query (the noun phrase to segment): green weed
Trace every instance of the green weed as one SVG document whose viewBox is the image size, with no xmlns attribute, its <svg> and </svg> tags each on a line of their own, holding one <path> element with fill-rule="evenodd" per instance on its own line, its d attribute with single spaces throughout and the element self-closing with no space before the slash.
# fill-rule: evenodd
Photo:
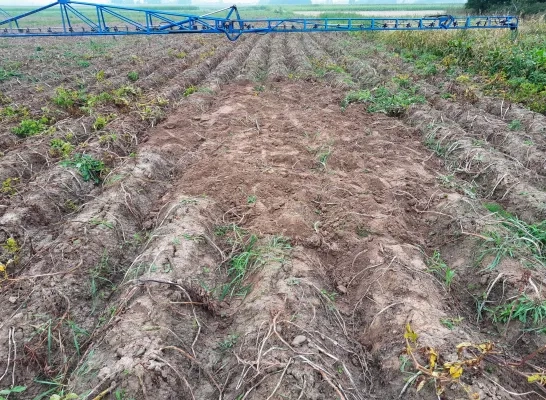
<svg viewBox="0 0 546 400">
<path fill-rule="evenodd" d="M 258 239 L 256 235 L 251 235 L 246 241 L 242 243 L 242 251 L 231 258 L 228 270 L 228 277 L 230 281 L 222 286 L 219 298 L 223 300 L 227 297 L 232 297 L 235 295 L 245 297 L 251 290 L 251 285 L 244 285 L 245 278 L 263 264 L 260 253 L 255 246 Z"/>
<path fill-rule="evenodd" d="M 73 344 L 77 354 L 80 356 L 80 338 L 83 337 L 87 337 L 89 336 L 89 332 L 88 332 L 84 329 L 78 326 L 75 322 L 70 320 L 65 321 L 69 328 L 72 334 L 73 340 Z"/>
<path fill-rule="evenodd" d="M 24 386 L 13 386 L 12 388 L 0 390 L 0 400 L 7 400 L 8 398 L 11 394 L 20 393 L 24 392 L 27 388 Z"/>
<path fill-rule="evenodd" d="M 229 261 L 227 271 L 227 277 L 228 281 L 220 287 L 219 298 L 221 300 L 232 296 L 244 297 L 252 290 L 252 286 L 245 283 L 250 275 L 267 263 L 273 261 L 283 264 L 285 262 L 286 254 L 292 247 L 288 238 L 281 236 L 274 236 L 270 237 L 267 243 L 259 245 L 257 236 L 248 233 L 237 225 L 231 224 L 217 227 L 215 231 L 215 235 L 223 237 L 226 242 L 231 245 L 233 255 Z"/>
<path fill-rule="evenodd" d="M 440 323 L 450 330 L 452 330 L 461 323 L 464 319 L 463 317 L 458 317 L 456 318 L 444 318 L 440 319 Z"/>
<path fill-rule="evenodd" d="M 495 203 L 487 203 L 483 205 L 491 212 L 496 214 L 499 219 L 499 224 L 495 230 L 483 232 L 482 236 L 486 238 L 478 255 L 477 262 L 480 265 L 486 258 L 491 257 L 491 261 L 484 269 L 489 270 L 496 268 L 505 256 L 513 257 L 520 256 L 525 259 L 528 253 L 540 266 L 544 266 L 546 262 L 546 220 L 535 224 L 528 224 L 515 216 L 507 212 L 499 205 Z"/>
<path fill-rule="evenodd" d="M 367 103 L 367 111 L 372 112 L 384 113 L 390 116 L 402 116 L 409 106 L 413 104 L 421 104 L 426 102 L 424 96 L 416 94 L 416 88 L 407 88 L 391 89 L 385 86 L 381 86 L 376 89 L 370 90 L 362 90 L 349 92 L 343 100 L 341 106 L 343 110 L 347 108 L 349 104 L 356 103 Z"/>
<path fill-rule="evenodd" d="M 112 273 L 112 268 L 110 264 L 108 255 L 104 253 L 101 258 L 100 262 L 96 266 L 90 270 L 90 292 L 92 299 L 92 304 L 91 315 L 95 313 L 96 307 L 99 301 L 100 292 L 102 288 L 106 285 L 113 286 L 111 279 Z"/>
<path fill-rule="evenodd" d="M 233 348 L 236 344 L 239 337 L 239 335 L 237 334 L 229 334 L 224 340 L 220 341 L 218 345 L 218 349 L 222 352 L 224 352 L 228 351 Z"/>
<path fill-rule="evenodd" d="M 320 168 L 322 169 L 326 169 L 326 166 L 328 161 L 332 154 L 332 149 L 329 145 L 328 147 L 321 147 L 318 151 L 316 157 L 317 162 Z"/>
<path fill-rule="evenodd" d="M 236 240 L 238 241 L 242 240 L 242 235 L 246 235 L 246 231 L 242 228 L 235 224 L 229 224 L 227 225 L 220 225 L 215 227 L 215 231 L 214 232 L 216 236 L 218 236 L 222 237 L 232 233 Z"/>
<path fill-rule="evenodd" d="M 247 198 L 247 204 L 255 204 L 257 200 L 257 196 L 253 195 L 249 195 Z"/>
<path fill-rule="evenodd" d="M 440 278 L 443 282 L 447 290 L 449 291 L 452 283 L 455 276 L 456 272 L 448 266 L 446 262 L 443 260 L 439 251 L 435 250 L 432 256 L 426 259 L 426 263 L 428 267 L 429 272 L 432 272 Z"/>
<path fill-rule="evenodd" d="M 289 238 L 282 236 L 272 236 L 269 241 L 269 247 L 273 249 L 289 250 L 292 249 L 291 241 L 290 238 Z"/>
<path fill-rule="evenodd" d="M 335 302 L 338 295 L 339 294 L 334 291 L 330 292 L 325 289 L 322 289 L 320 292 L 328 301 L 333 303 Z"/>
<path fill-rule="evenodd" d="M 185 240 L 192 241 L 197 243 L 201 243 L 204 241 L 204 237 L 202 235 L 196 234 L 183 233 L 182 236 Z"/>
<path fill-rule="evenodd" d="M 95 219 L 91 219 L 90 218 L 89 223 L 96 226 L 102 226 L 109 229 L 114 229 L 114 225 L 112 222 L 105 220 Z"/>
<path fill-rule="evenodd" d="M 0 69 L 0 82 L 8 80 L 14 77 L 20 77 L 21 75 L 22 74 L 16 71 L 8 70 L 1 68 Z"/>
<path fill-rule="evenodd" d="M 534 300 L 523 294 L 521 296 L 509 302 L 487 310 L 494 322 L 508 323 L 512 320 L 520 321 L 522 324 L 527 325 L 539 326 L 543 328 L 543 322 L 546 318 L 546 301 Z"/>
<path fill-rule="evenodd" d="M 134 71 L 130 71 L 127 75 L 127 77 L 131 82 L 135 82 L 139 79 L 139 75 L 138 72 Z"/>
<path fill-rule="evenodd" d="M 61 165 L 65 167 L 72 167 L 78 169 L 84 181 L 92 180 L 96 184 L 100 183 L 101 179 L 101 175 L 106 169 L 103 162 L 94 158 L 90 155 L 84 154 L 74 154 L 71 159 L 62 161 Z"/>
</svg>

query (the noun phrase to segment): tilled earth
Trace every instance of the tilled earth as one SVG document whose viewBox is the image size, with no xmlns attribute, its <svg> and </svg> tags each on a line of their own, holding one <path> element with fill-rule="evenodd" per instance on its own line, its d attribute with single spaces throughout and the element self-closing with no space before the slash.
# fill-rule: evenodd
<svg viewBox="0 0 546 400">
<path fill-rule="evenodd" d="M 85 399 L 330 399 L 463 398 L 477 394 L 482 399 L 545 398 L 544 389 L 518 375 L 517 361 L 546 344 L 543 334 L 522 330 L 521 323 L 499 324 L 477 315 L 476 304 L 483 294 L 490 308 L 523 293 L 541 301 L 544 272 L 508 255 L 493 269 L 484 269 L 491 257 L 475 261 L 484 245 L 483 230 L 499 222 L 482 204 L 494 201 L 529 223 L 546 219 L 546 117 L 496 99 L 486 98 L 440 76 L 422 80 L 396 57 L 378 52 L 362 36 L 289 34 L 246 37 L 234 44 L 218 37 L 108 40 L 89 45 L 89 41 L 25 41 L 16 55 L 10 41 L 1 42 L 0 55 L 20 64 L 22 76 L 0 82 L 2 106 L 27 107 L 29 115 L 53 114 L 55 132 L 20 139 L 10 131 L 19 121 L 5 118 L 0 129 L 0 180 L 13 179 L 13 190 L 4 190 L 0 212 L 0 241 L 4 243 L 1 263 L 8 265 L 1 285 L 0 362 L 0 386 L 27 385 L 20 398 L 46 398 L 54 393 L 76 393 Z M 425 367 L 432 347 L 441 362 L 457 361 L 457 344 L 494 342 L 498 351 L 478 366 L 468 366 L 460 380 L 442 384 L 446 392 L 437 396 L 433 381 L 416 391 L 421 378 L 406 351 L 407 324 L 418 334 L 417 356 Z M 339 107 L 349 90 L 374 89 L 401 75 L 408 76 L 427 102 L 413 105 L 396 117 L 367 111 L 362 103 Z M 76 151 L 100 157 L 109 169 L 98 184 L 83 180 L 77 170 L 63 166 L 59 156 L 50 152 L 51 138 L 69 139 Z M 121 104 L 101 104 L 90 112 L 51 104 L 56 88 L 86 88 L 88 94 L 130 86 Z M 57 54 L 86 56 L 93 66 L 77 72 L 52 61 Z M 455 273 L 452 284 L 431 271 L 430 259 L 436 250 Z M 93 128 L 97 115 L 112 115 L 104 129 Z M 533 365 L 540 369 L 546 364 L 542 354 L 533 355 Z M 523 128 L 514 132 L 508 124 L 517 118 Z M 131 84 L 126 75 L 137 70 L 139 79 Z M 9 237 L 15 239 L 17 250 L 7 245 Z"/>
</svg>

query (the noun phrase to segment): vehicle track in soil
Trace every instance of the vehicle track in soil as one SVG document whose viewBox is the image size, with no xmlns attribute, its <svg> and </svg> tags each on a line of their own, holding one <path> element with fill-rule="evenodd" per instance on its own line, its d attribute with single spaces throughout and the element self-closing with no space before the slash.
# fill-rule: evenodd
<svg viewBox="0 0 546 400">
<path fill-rule="evenodd" d="M 139 399 L 153 395 L 162 398 L 217 398 L 219 387 L 226 398 L 267 398 L 272 392 L 294 398 L 397 398 L 402 386 L 398 354 L 403 348 L 403 326 L 410 321 L 426 344 L 447 352 L 461 341 L 488 339 L 469 322 L 450 332 L 439 320 L 463 312 L 474 318 L 466 297 L 453 298 L 427 270 L 422 252 L 440 247 L 453 256 L 454 266 L 470 280 L 480 278 L 467 267 L 476 245 L 470 238 L 457 239 L 458 231 L 476 232 L 485 214 L 477 201 L 440 184 L 436 177 L 453 173 L 449 163 L 457 163 L 457 177 L 477 183 L 480 196 L 496 200 L 527 218 L 544 218 L 541 161 L 543 141 L 539 129 L 544 119 L 513 106 L 496 116 L 494 103 L 479 99 L 472 105 L 442 100 L 435 84 L 415 79 L 429 104 L 411 107 L 402 119 L 367 113 L 357 104 L 342 113 L 339 106 L 349 87 L 374 88 L 407 68 L 376 52 L 369 45 L 343 35 L 288 34 L 246 38 L 234 44 L 213 38 L 172 46 L 188 54 L 182 59 L 164 58 L 148 67 L 143 63 L 114 70 L 119 74 L 136 69 L 142 76 L 143 99 L 168 98 L 167 120 L 144 121 L 135 109 L 122 113 L 107 126 L 109 130 L 128 137 L 127 143 L 101 144 L 86 115 L 56 123 L 59 132 L 70 132 L 94 154 L 112 158 L 110 172 L 101 187 L 81 180 L 75 171 L 61 167 L 48 154 L 49 138 L 8 139 L 0 165 L 0 178 L 21 177 L 17 195 L 4 201 L 0 209 L 1 241 L 14 236 L 25 250 L 12 279 L 3 285 L 0 294 L 6 307 L 0 327 L 17 326 L 17 343 L 25 343 L 16 381 L 29 385 L 30 395 L 41 391 L 32 381 L 38 374 L 50 378 L 64 373 L 71 389 L 92 398 L 115 381 L 116 387 Z M 225 284 L 229 247 L 214 233 L 218 226 L 235 223 L 258 236 L 268 252 L 263 266 L 248 279 L 253 289 L 245 299 L 234 297 L 221 301 L 207 290 Z M 441 162 L 423 145 L 432 123 L 443 146 L 453 147 Z M 511 398 L 495 385 L 474 381 L 471 388 L 492 399 Z M 290 238 L 292 249 L 272 249 L 266 242 L 279 235 Z M 506 120 L 518 116 L 526 131 L 508 134 Z M 525 389 L 508 374 L 498 376 L 504 386 Z M 0 341 L 0 370 L 8 352 L 7 334 Z M 206 88 L 208 92 L 183 97 L 188 86 Z M 147 60 L 161 45 L 135 52 Z M 522 268 L 513 267 L 507 286 L 514 285 Z M 347 72 L 335 68 L 318 77 L 315 68 L 336 65 Z M 227 352 L 219 347 L 232 335 L 239 335 Z M 128 81 L 107 71 L 107 78 L 117 85 Z M 290 344 L 298 334 L 307 337 L 301 348 Z M 529 137 L 538 146 L 522 152 Z M 72 324 L 88 332 L 76 338 Z M 81 349 L 81 358 L 70 341 L 71 334 Z M 338 292 L 334 307 L 328 294 Z M 67 200 L 77 205 L 77 210 L 67 209 Z M 56 85 L 63 81 L 53 77 L 47 84 Z M 408 390 L 407 398 L 423 398 Z M 499 130 L 485 129 L 484 120 Z M 60 337 L 52 342 L 47 331 Z M 2 138 L 12 135 L 3 127 Z M 130 45 L 121 54 L 132 54 Z M 362 52 L 372 55 L 363 62 Z M 105 87 L 97 82 L 94 91 Z"/>
</svg>

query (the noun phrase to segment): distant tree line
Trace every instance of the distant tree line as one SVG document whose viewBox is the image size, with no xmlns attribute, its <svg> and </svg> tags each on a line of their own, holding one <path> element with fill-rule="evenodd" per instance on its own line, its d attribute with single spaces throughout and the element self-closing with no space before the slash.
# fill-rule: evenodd
<svg viewBox="0 0 546 400">
<path fill-rule="evenodd" d="M 495 11 L 514 14 L 532 14 L 544 12 L 546 11 L 546 0 L 468 0 L 465 7 L 479 13 Z"/>
<path fill-rule="evenodd" d="M 141 1 L 133 0 L 111 0 L 111 3 L 117 5 L 131 6 L 136 5 L 142 6 L 143 5 L 159 5 L 163 4 L 166 5 L 168 3 L 160 0 L 146 0 L 143 4 Z M 168 5 L 191 5 L 191 0 L 174 0 L 170 2 L 169 0 Z"/>
</svg>

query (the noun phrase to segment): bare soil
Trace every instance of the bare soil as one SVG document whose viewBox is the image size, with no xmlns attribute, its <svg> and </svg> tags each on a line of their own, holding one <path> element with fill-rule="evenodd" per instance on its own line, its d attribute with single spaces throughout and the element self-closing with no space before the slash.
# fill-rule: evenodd
<svg viewBox="0 0 546 400">
<path fill-rule="evenodd" d="M 505 325 L 477 316 L 476 303 L 484 293 L 491 308 L 523 293 L 535 296 L 534 289 L 545 284 L 543 269 L 529 269 L 520 260 L 506 256 L 493 271 L 475 261 L 484 245 L 482 232 L 497 221 L 482 203 L 494 201 L 530 223 L 546 219 L 544 116 L 505 104 L 496 99 L 441 98 L 434 80 L 412 79 L 428 102 L 412 106 L 398 118 L 366 111 L 364 104 L 339 107 L 348 90 L 373 88 L 410 69 L 399 60 L 375 51 L 359 37 L 289 34 L 248 37 L 232 45 L 221 38 L 197 37 L 180 42 L 170 38 L 99 42 L 108 52 L 89 53 L 87 41 L 39 43 L 45 53 L 55 55 L 68 47 L 107 69 L 81 72 L 80 83 L 92 94 L 131 84 L 140 90 L 126 105 L 102 104 L 90 113 L 56 107 L 50 101 L 59 85 L 76 88 L 77 75 L 48 74 L 44 67 L 54 57 L 31 58 L 38 43 L 29 41 L 13 56 L 12 42 L 2 42 L 0 56 L 11 54 L 27 77 L 41 77 L 39 91 L 34 79 L 0 81 L 0 89 L 12 105 L 24 105 L 36 116 L 47 103 L 55 117 L 55 132 L 21 139 L 10 131 L 19 121 L 7 119 L 0 128 L 0 179 L 17 178 L 14 192 L 4 191 L 0 208 L 1 263 L 7 264 L 7 274 L 0 284 L 0 375 L 0 386 L 25 385 L 28 390 L 13 399 L 48 398 L 49 394 L 75 392 L 83 399 L 453 399 L 476 395 L 483 399 L 545 399 L 544 386 L 528 384 L 515 364 L 531 353 L 534 367 L 544 368 L 546 358 L 535 351 L 546 345 L 545 335 L 523 329 L 517 320 Z M 434 348 L 441 363 L 457 360 L 457 344 L 493 342 L 497 352 L 481 364 L 467 369 L 459 381 L 448 382 L 440 396 L 429 382 L 417 393 L 418 376 L 405 350 L 407 324 L 418 334 L 419 349 Z M 76 169 L 62 166 L 60 157 L 49 152 L 51 139 L 71 137 L 75 150 L 101 158 L 108 168 L 98 184 L 84 181 Z M 426 265 L 436 250 L 456 274 L 450 286 Z M 240 285 L 232 286 L 234 258 L 246 252 L 256 254 Z M 97 115 L 116 114 L 103 130 L 92 129 Z M 523 122 L 523 131 L 509 131 L 507 113 Z M 430 149 L 431 138 L 448 151 L 441 154 Z M 13 237 L 20 248 L 11 253 L 6 243 Z M 139 80 L 130 83 L 126 76 L 135 69 Z M 252 234 L 257 238 L 253 248 L 247 246 Z M 452 93 L 465 92 L 453 82 Z M 425 366 L 428 357 L 418 354 Z"/>
</svg>

